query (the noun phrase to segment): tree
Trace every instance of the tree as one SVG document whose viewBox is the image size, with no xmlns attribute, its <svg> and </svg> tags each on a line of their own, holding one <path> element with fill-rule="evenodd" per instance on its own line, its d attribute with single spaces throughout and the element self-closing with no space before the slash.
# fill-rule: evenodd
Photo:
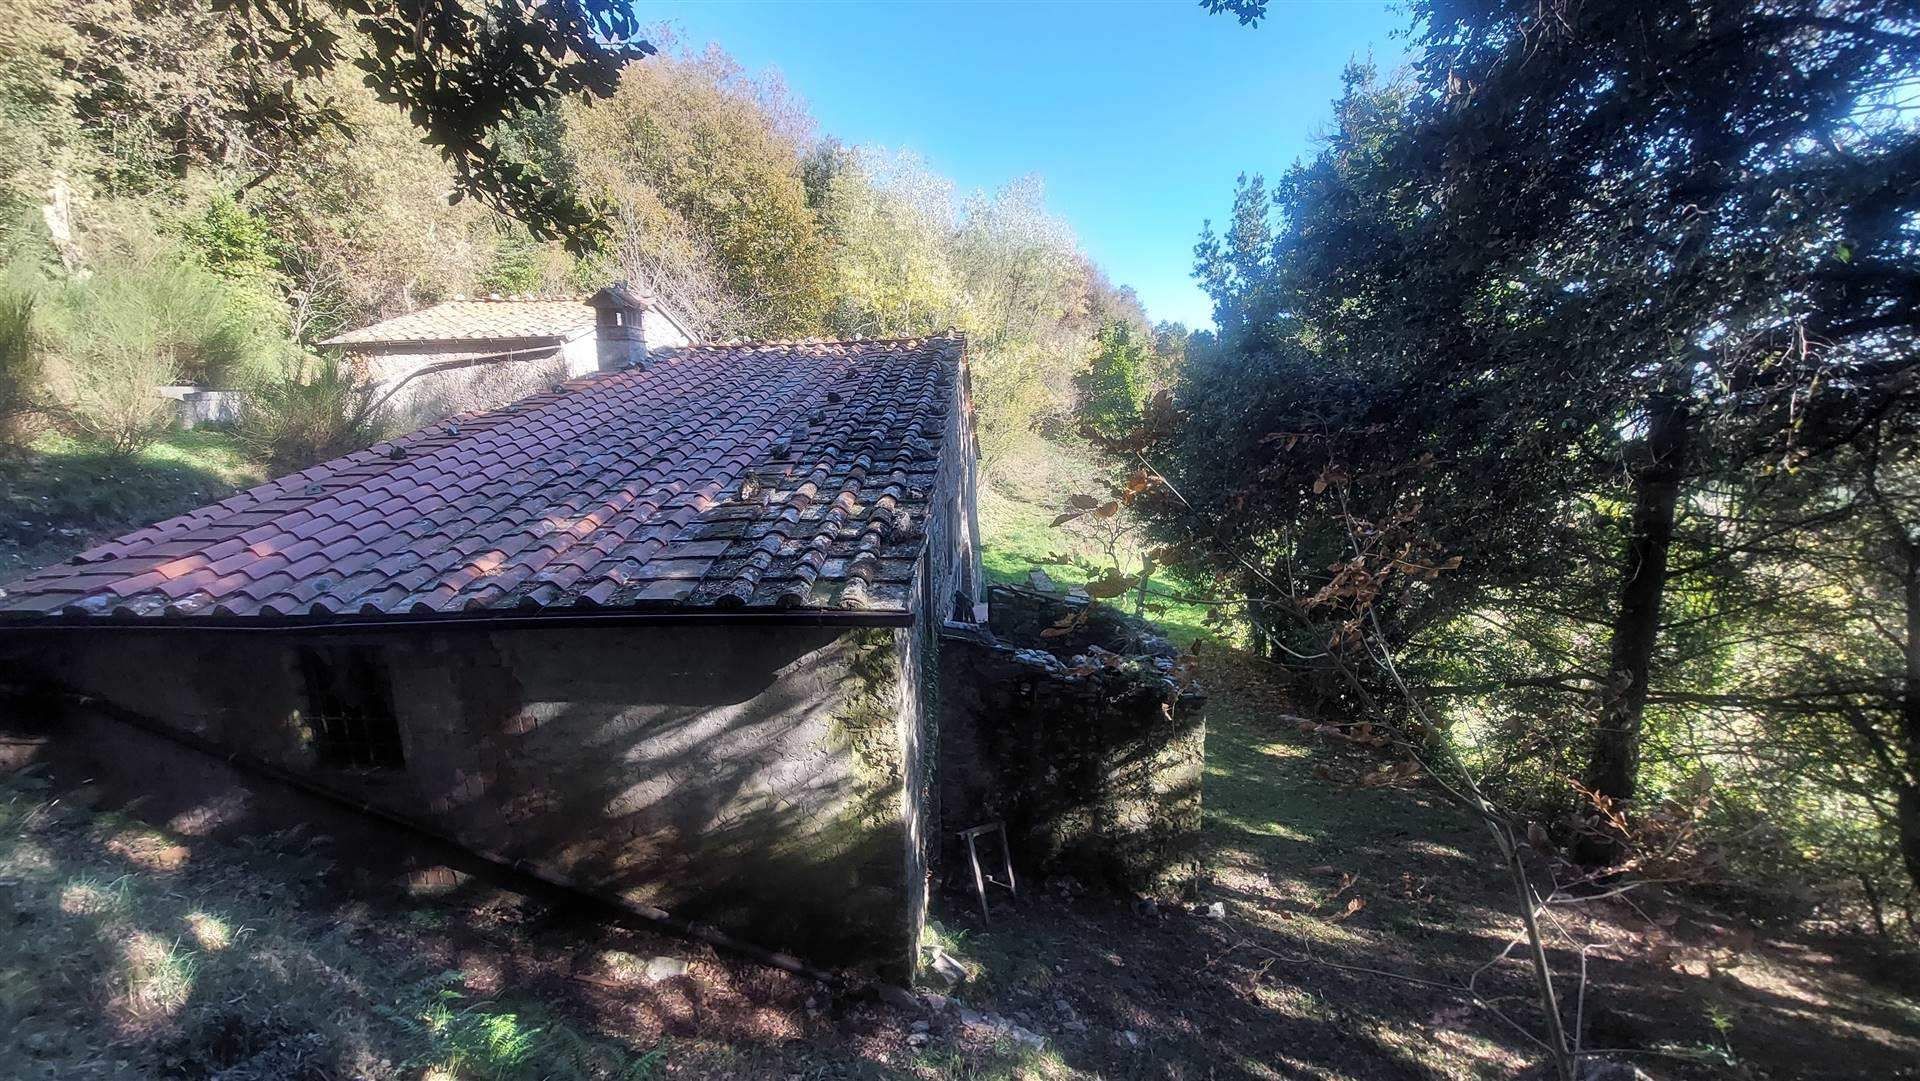
<svg viewBox="0 0 1920 1081">
<path fill-rule="evenodd" d="M 574 191 L 555 184 L 532 163 L 503 154 L 498 132 L 517 114 L 537 111 L 571 98 L 604 98 L 614 93 L 628 64 L 655 53 L 654 47 L 637 36 L 638 20 L 631 6 L 596 0 L 215 0 L 215 9 L 230 16 L 223 28 L 239 72 L 250 79 L 237 101 L 250 123 L 287 132 L 296 140 L 344 123 L 344 115 L 332 103 L 313 97 L 307 87 L 260 78 L 282 64 L 300 79 L 315 80 L 345 64 L 358 68 L 381 101 L 402 109 L 452 167 L 461 193 L 475 196 L 525 223 L 536 236 L 564 238 L 574 250 L 587 250 L 601 233 L 599 217 Z"/>
<path fill-rule="evenodd" d="M 713 51 L 699 57 L 666 59 L 628 69 L 615 93 L 591 108 L 576 104 L 563 110 L 565 152 L 582 184 L 612 208 L 616 249 L 635 263 L 649 263 L 671 280 L 646 282 L 662 294 L 705 292 L 690 285 L 703 270 L 720 276 L 732 301 L 716 297 L 700 303 L 736 312 L 725 332 L 758 337 L 818 333 L 828 302 L 830 273 L 819 223 L 809 206 L 792 122 L 765 108 L 766 88 L 744 76 L 725 55 Z"/>
<path fill-rule="evenodd" d="M 1079 396 L 1078 412 L 1083 424 L 1102 437 L 1116 436 L 1138 423 L 1140 408 L 1145 399 L 1144 380 L 1151 358 L 1148 346 L 1126 322 L 1115 321 L 1103 328 L 1096 340 L 1095 349 L 1087 368 L 1075 378 Z"/>
<path fill-rule="evenodd" d="M 1729 574 L 1785 534 L 1816 545 L 1817 501 L 1776 474 L 1826 460 L 1874 435 L 1902 440 L 1915 333 L 1916 248 L 1901 223 L 1917 210 L 1920 144 L 1898 101 L 1920 64 L 1920 35 L 1901 4 L 1540 4 L 1433 0 L 1415 6 L 1420 56 L 1404 85 L 1353 72 L 1325 148 L 1266 192 L 1258 177 L 1242 184 L 1227 232 L 1203 236 L 1197 273 L 1216 298 L 1219 343 L 1193 349 L 1182 398 L 1194 418 L 1175 452 L 1181 487 L 1203 511 L 1183 517 L 1264 615 L 1298 634 L 1277 644 L 1305 657 L 1321 648 L 1267 581 L 1315 589 L 1339 532 L 1312 508 L 1314 492 L 1340 482 L 1368 521 L 1406 497 L 1442 511 L 1433 530 L 1443 550 L 1462 557 L 1461 571 L 1379 607 L 1387 634 L 1437 677 L 1491 651 L 1455 635 L 1495 613 L 1581 631 L 1518 642 L 1510 653 L 1544 659 L 1556 641 L 1570 648 L 1555 666 L 1499 681 L 1567 695 L 1596 702 L 1584 750 L 1537 727 L 1523 753 L 1551 746 L 1608 802 L 1642 798 L 1647 711 L 1681 693 L 1660 683 L 1695 675 L 1704 656 L 1735 657 L 1745 629 L 1715 606 Z M 1268 561 L 1251 570 L 1222 556 L 1252 543 Z M 1260 4 L 1209 5 L 1257 18 Z M 1599 835 L 1590 856 L 1617 854 Z"/>
<path fill-rule="evenodd" d="M 956 323 L 963 302 L 953 247 L 958 222 L 952 181 L 932 171 L 918 156 L 869 148 L 842 151 L 822 187 L 821 213 L 834 247 L 836 303 L 830 320 L 837 333 L 881 337 L 931 333 Z"/>
<path fill-rule="evenodd" d="M 983 458 L 992 466 L 1028 444 L 1043 421 L 1062 419 L 1075 399 L 1074 381 L 1084 367 L 1104 313 L 1125 314 L 1130 296 L 1105 284 L 1064 223 L 1048 211 L 1039 179 L 1027 177 L 992 193 L 976 192 L 959 201 L 952 184 L 914 155 L 862 148 L 814 161 L 811 171 L 822 194 L 821 213 L 834 246 L 836 299 L 830 319 L 835 332 L 852 335 L 915 335 L 957 329 L 967 334 Z"/>
<path fill-rule="evenodd" d="M 1444 222 L 1478 248 L 1478 281 L 1524 273 L 1519 289 L 1501 285 L 1499 304 L 1509 318 L 1532 322 L 1583 369 L 1582 394 L 1624 393 L 1617 401 L 1646 434 L 1628 449 L 1631 505 L 1608 668 L 1614 689 L 1596 726 L 1588 786 L 1617 801 L 1635 798 L 1641 723 L 1660 624 L 1673 522 L 1687 477 L 1718 466 L 1689 451 L 1708 428 L 1778 422 L 1778 396 L 1817 385 L 1819 369 L 1835 363 L 1857 369 L 1864 389 L 1890 360 L 1882 319 L 1869 335 L 1833 336 L 1813 355 L 1793 351 L 1792 342 L 1808 320 L 1836 329 L 1875 309 L 1872 298 L 1853 295 L 1839 310 L 1821 310 L 1836 292 L 1819 284 L 1850 251 L 1844 227 L 1854 193 L 1875 192 L 1881 205 L 1904 201 L 1883 191 L 1889 169 L 1913 177 L 1920 145 L 1912 130 L 1873 119 L 1889 87 L 1911 76 L 1920 60 L 1920 38 L 1903 4 L 1850 4 L 1838 18 L 1820 3 L 1584 5 L 1553 13 L 1522 3 L 1435 3 L 1426 7 L 1424 78 L 1431 87 L 1458 87 L 1452 107 L 1436 112 L 1411 151 L 1431 154 L 1433 180 L 1447 186 Z M 1875 239 L 1900 245 L 1883 226 Z"/>
</svg>

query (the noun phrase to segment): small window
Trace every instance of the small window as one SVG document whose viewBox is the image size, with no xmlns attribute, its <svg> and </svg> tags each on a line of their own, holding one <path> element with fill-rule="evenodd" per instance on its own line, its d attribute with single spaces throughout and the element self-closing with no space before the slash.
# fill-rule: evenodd
<svg viewBox="0 0 1920 1081">
<path fill-rule="evenodd" d="M 308 722 L 316 755 L 321 765 L 334 768 L 399 769 L 405 764 L 388 676 L 375 651 L 364 647 L 309 647 L 300 649 L 299 662 L 306 691 Z"/>
</svg>

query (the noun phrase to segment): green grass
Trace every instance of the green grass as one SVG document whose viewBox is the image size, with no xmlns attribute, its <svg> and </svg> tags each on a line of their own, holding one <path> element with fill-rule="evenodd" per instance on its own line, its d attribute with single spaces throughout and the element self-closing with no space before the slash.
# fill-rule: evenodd
<svg viewBox="0 0 1920 1081">
<path fill-rule="evenodd" d="M 1084 584 L 1111 566 L 1105 540 L 1090 521 L 1056 527 L 1051 524 L 1074 493 L 1104 494 L 1107 482 L 1093 459 L 1069 447 L 1036 440 L 1017 460 L 1001 463 L 981 481 L 979 497 L 983 536 L 982 562 L 991 582 L 1027 586 L 1030 572 L 1038 567 L 1063 587 Z M 1236 627 L 1207 625 L 1208 606 L 1174 599 L 1166 593 L 1190 598 L 1204 591 L 1173 571 L 1162 569 L 1149 582 L 1148 616 L 1168 639 L 1183 648 L 1202 638 L 1237 638 Z M 1141 548 L 1152 546 L 1136 523 L 1116 547 L 1126 573 L 1138 571 Z M 1131 612 L 1132 596 L 1115 601 Z"/>
<path fill-rule="evenodd" d="M 264 470 L 245 455 L 231 433 L 206 428 L 174 432 L 130 458 L 115 458 L 99 447 L 61 434 L 42 435 L 30 446 L 0 458 L 0 579 L 51 563 L 115 535 L 197 508 L 266 479 Z"/>
</svg>

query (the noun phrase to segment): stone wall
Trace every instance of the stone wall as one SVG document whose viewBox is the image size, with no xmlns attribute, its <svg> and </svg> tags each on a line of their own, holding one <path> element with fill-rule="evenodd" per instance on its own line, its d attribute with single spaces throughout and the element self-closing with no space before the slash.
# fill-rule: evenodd
<svg viewBox="0 0 1920 1081">
<path fill-rule="evenodd" d="M 235 390 L 213 390 L 191 385 L 170 385 L 157 388 L 158 395 L 173 400 L 176 422 L 182 429 L 191 429 L 208 424 L 232 424 L 238 421 L 244 405 L 245 393 Z"/>
<path fill-rule="evenodd" d="M 491 360 L 445 371 L 421 372 L 432 366 L 499 357 L 506 350 L 405 352 L 363 351 L 352 355 L 356 375 L 379 383 L 382 393 L 394 391 L 386 403 L 398 428 L 408 431 L 462 412 L 491 410 L 546 389 L 572 375 L 594 371 L 593 338 L 589 335 L 556 348 L 548 346 L 524 349 L 524 358 Z"/>
<path fill-rule="evenodd" d="M 1070 601 L 994 588 L 990 627 L 949 624 L 941 639 L 940 800 L 946 878 L 955 882 L 966 866 L 955 831 L 1000 820 L 1006 823 L 1016 869 L 1029 879 L 1063 872 L 1091 884 L 1137 893 L 1170 894 L 1190 886 L 1197 868 L 1205 737 L 1203 693 L 1174 680 L 1170 648 L 1128 621 L 1089 618 L 1088 625 L 1116 632 L 1107 640 L 1130 651 L 1122 654 L 1077 635 L 1048 640 L 1037 633 L 1073 608 Z"/>
<path fill-rule="evenodd" d="M 290 772 L 490 855 L 535 864 L 590 892 L 652 906 L 827 963 L 876 960 L 897 972 L 914 956 L 925 885 L 913 836 L 920 812 L 904 779 L 921 746 L 920 717 L 902 673 L 911 630 L 691 624 L 523 629 L 422 628 L 349 633 L 127 630 L 35 635 L 0 643 L 0 663 L 10 680 L 56 684 Z M 398 768 L 331 768 L 317 754 L 304 649 L 363 657 L 389 688 L 404 761 Z"/>
<path fill-rule="evenodd" d="M 588 326 L 562 344 L 503 340 L 474 343 L 475 348 L 434 348 L 429 342 L 406 346 L 361 347 L 350 352 L 356 374 L 395 391 L 388 403 L 401 430 L 412 430 L 458 413 L 491 410 L 546 389 L 556 382 L 593 373 L 599 367 L 596 331 Z M 650 308 L 642 316 L 642 327 L 649 349 L 689 345 L 688 338 L 671 319 Z M 423 369 L 489 358 L 485 363 L 428 372 Z"/>
</svg>

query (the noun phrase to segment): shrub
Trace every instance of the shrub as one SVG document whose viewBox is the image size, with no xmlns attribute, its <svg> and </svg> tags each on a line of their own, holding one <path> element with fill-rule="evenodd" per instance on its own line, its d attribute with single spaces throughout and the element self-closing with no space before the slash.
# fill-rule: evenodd
<svg viewBox="0 0 1920 1081">
<path fill-rule="evenodd" d="M 104 445 L 116 456 L 129 456 L 153 443 L 174 424 L 174 404 L 157 393 L 156 387 L 179 382 L 179 366 L 152 333 L 152 327 L 138 319 L 108 318 L 70 336 L 64 369 L 53 385 L 59 418 L 76 434 Z"/>
<path fill-rule="evenodd" d="M 356 380 L 349 369 L 335 356 L 316 357 L 299 353 L 277 377 L 259 379 L 252 387 L 237 432 L 249 452 L 279 472 L 293 471 L 366 446 L 379 439 L 385 427 L 375 384 Z"/>
<path fill-rule="evenodd" d="M 155 391 L 160 386 L 185 382 L 230 388 L 248 382 L 261 363 L 267 340 L 256 331 L 257 313 L 220 278 L 197 263 L 170 255 L 149 258 L 130 256 L 103 265 L 93 276 L 65 288 L 60 309 L 61 370 L 52 382 L 60 418 L 75 434 L 99 441 L 121 456 L 138 451 L 163 434 L 173 423 L 174 406 Z"/>
<path fill-rule="evenodd" d="M 0 445 L 16 446 L 25 442 L 32 432 L 32 422 L 44 406 L 44 363 L 36 330 L 36 304 L 32 294 L 14 290 L 0 291 Z"/>
</svg>

